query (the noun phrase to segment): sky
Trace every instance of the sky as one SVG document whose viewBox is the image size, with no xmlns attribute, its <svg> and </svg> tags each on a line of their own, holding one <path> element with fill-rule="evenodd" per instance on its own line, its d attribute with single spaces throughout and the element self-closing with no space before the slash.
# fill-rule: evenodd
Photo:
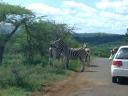
<svg viewBox="0 0 128 96">
<path fill-rule="evenodd" d="M 31 10 L 36 14 L 39 16 L 47 16 L 47 18 L 51 20 L 55 20 L 58 23 L 65 23 L 69 25 L 70 26 L 75 26 L 76 28 L 76 30 L 74 31 L 81 33 L 89 33 L 102 32 L 118 34 L 125 34 L 127 30 L 126 30 L 128 27 L 128 0 L 2 0 L 0 1 L 6 2 L 10 4 L 23 6 L 24 7 Z"/>
</svg>

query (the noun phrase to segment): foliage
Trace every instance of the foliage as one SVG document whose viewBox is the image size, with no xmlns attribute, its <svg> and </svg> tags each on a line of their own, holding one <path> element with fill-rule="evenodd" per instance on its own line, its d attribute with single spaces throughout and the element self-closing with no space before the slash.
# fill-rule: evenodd
<svg viewBox="0 0 128 96">
<path fill-rule="evenodd" d="M 70 35 L 71 31 L 72 33 L 72 28 L 68 27 L 68 25 L 66 24 L 58 24 L 54 22 L 39 20 L 40 21 L 36 21 L 31 24 L 28 24 L 27 27 L 27 42 L 26 44 L 28 45 L 24 46 L 24 51 L 26 54 L 28 60 L 33 61 L 29 63 L 35 62 L 34 60 L 35 56 L 39 56 L 39 58 L 48 54 L 48 50 L 49 46 L 51 40 L 55 40 L 59 38 L 58 37 L 66 40 L 68 39 L 66 38 L 71 38 Z M 69 41 L 67 42 L 74 41 L 70 39 L 71 40 L 68 40 Z M 74 43 L 76 43 L 75 41 Z M 31 55 L 31 59 L 30 57 Z"/>
<path fill-rule="evenodd" d="M 25 90 L 17 87 L 9 87 L 5 89 L 2 89 L 1 87 L 0 92 L 0 96 L 24 96 L 28 95 L 29 96 L 30 93 L 29 92 L 25 92 Z"/>
<path fill-rule="evenodd" d="M 23 64 L 22 59 L 25 58 L 20 55 L 21 54 L 17 55 L 11 55 L 12 53 L 10 55 L 6 56 L 6 58 L 3 63 L 5 63 L 1 66 L 0 67 L 0 88 L 4 90 L 4 89 L 11 90 L 7 88 L 9 88 L 14 87 L 19 88 L 19 92 L 21 88 L 23 91 L 24 89 L 24 93 L 28 92 L 26 91 L 32 91 L 39 90 L 37 91 L 43 90 L 43 89 L 54 81 L 57 81 L 63 79 L 68 76 L 71 72 L 67 70 L 64 70 L 62 63 L 60 63 L 57 59 L 55 62 L 53 67 L 48 64 L 46 66 L 44 62 L 35 65 Z M 74 65 L 73 62 L 72 65 Z M 76 68 L 74 67 L 73 67 L 74 69 Z M 46 60 L 45 62 L 47 62 Z M 16 94 L 18 94 L 17 92 Z"/>
<path fill-rule="evenodd" d="M 7 23 L 11 23 L 12 27 L 13 26 L 10 30 L 10 32 L 5 32 L 0 31 L 0 48 L 4 47 L 4 50 L 0 50 L 1 54 L 5 53 L 2 57 L 3 61 L 1 66 L 0 64 L 0 90 L 1 88 L 0 94 L 3 96 L 15 96 L 25 96 L 27 91 L 28 92 L 39 90 L 37 91 L 43 90 L 43 89 L 54 81 L 57 81 L 63 79 L 68 76 L 72 72 L 68 70 L 64 70 L 62 61 L 55 60 L 54 62 L 54 66 L 51 66 L 48 61 L 48 50 L 50 42 L 51 41 L 60 38 L 64 39 L 65 42 L 71 47 L 77 47 L 81 45 L 76 41 L 74 40 L 70 33 L 74 32 L 73 31 L 73 27 L 70 27 L 66 24 L 59 24 L 52 21 L 42 20 L 42 18 L 37 18 L 36 15 L 35 17 L 31 11 L 21 7 L 2 3 L 1 5 L 0 3 L 0 13 L 1 11 L 0 18 L 0 22 L 3 21 Z M 75 63 L 70 66 L 71 69 L 77 69 L 76 62 L 70 62 Z M 16 19 L 18 15 L 19 19 Z M 9 35 L 9 39 L 7 38 Z"/>
<path fill-rule="evenodd" d="M 90 45 L 91 49 L 91 54 L 95 56 L 103 57 L 107 57 L 107 59 L 110 55 L 110 50 L 114 48 L 115 47 L 117 47 L 122 46 L 128 44 L 126 42 L 122 41 L 116 41 L 118 42 L 113 42 L 102 44 L 97 45 L 93 44 L 95 45 Z"/>
<path fill-rule="evenodd" d="M 128 42 L 128 29 L 127 27 L 127 32 L 125 34 L 125 41 Z"/>
<path fill-rule="evenodd" d="M 104 57 L 109 57 L 110 53 L 110 50 L 115 47 L 118 47 L 122 45 L 126 45 L 126 41 L 125 43 L 124 38 L 125 36 L 124 35 L 114 34 L 98 33 L 76 33 L 71 35 L 73 35 L 73 36 L 76 40 L 77 41 L 81 43 L 85 43 L 87 44 L 87 48 L 88 46 L 91 50 L 91 54 L 95 56 Z"/>
<path fill-rule="evenodd" d="M 11 15 L 15 15 L 13 14 L 18 15 L 31 14 L 33 13 L 31 11 L 19 6 L 16 6 L 4 3 L 0 3 L 0 14 L 1 12 L 0 17 L 0 21 L 5 21 L 8 17 L 6 16 Z"/>
<path fill-rule="evenodd" d="M 1 35 L 0 37 L 2 36 L 2 38 L 0 38 L 0 58 L 0 63 L 2 63 L 4 53 L 7 43 L 11 38 L 13 35 L 18 29 L 22 24 L 28 21 L 29 21 L 30 17 L 32 17 L 33 16 L 31 11 L 26 9 L 19 6 L 9 5 L 11 4 L 0 3 L 0 14 L 1 12 L 0 17 L 0 22 L 1 26 L 0 27 L 1 27 L 0 29 L 4 29 L 5 30 L 0 30 L 0 35 Z M 9 27 L 11 28 L 7 31 L 9 32 L 6 32 L 6 28 L 7 28 Z M 1 28 L 3 27 L 6 26 L 5 28 Z"/>
<path fill-rule="evenodd" d="M 63 79 L 72 73 L 72 71 L 66 70 L 64 70 L 63 65 L 63 61 L 61 60 L 54 60 L 53 62 L 53 66 L 50 66 L 49 62 L 48 61 L 48 49 L 50 45 L 50 41 L 55 40 L 59 38 L 61 38 L 67 43 L 69 47 L 81 47 L 82 42 L 83 43 L 87 43 L 89 47 L 90 49 L 91 47 L 91 54 L 96 56 L 107 57 L 108 57 L 110 53 L 110 49 L 116 46 L 119 47 L 120 45 L 127 44 L 123 42 L 123 35 L 101 34 L 102 33 L 94 34 L 74 34 L 73 31 L 74 27 L 70 27 L 66 24 L 59 24 L 55 22 L 52 21 L 42 20 L 42 18 L 36 18 L 31 11 L 21 7 L 7 4 L 0 4 L 0 21 L 11 22 L 15 27 L 18 23 L 19 24 L 19 20 L 23 20 L 23 24 L 20 28 L 17 33 L 13 32 L 16 34 L 11 35 L 10 39 L 6 43 L 2 42 L 6 39 L 6 37 L 9 33 L 6 34 L 1 32 L 0 35 L 0 45 L 6 44 L 5 45 L 6 45 L 4 57 L 2 66 L 1 64 L 0 67 L 0 95 L 5 96 L 17 96 L 25 96 L 27 93 L 29 96 L 29 92 L 34 91 L 36 91 L 45 90 L 43 89 L 54 81 L 57 81 Z M 70 66 L 69 64 L 70 69 L 74 71 L 78 71 L 80 67 L 79 60 L 74 60 L 76 61 L 70 61 Z M 21 19 L 16 19 L 15 17 L 20 15 Z M 20 25 L 18 26 L 17 30 L 18 29 Z"/>
</svg>

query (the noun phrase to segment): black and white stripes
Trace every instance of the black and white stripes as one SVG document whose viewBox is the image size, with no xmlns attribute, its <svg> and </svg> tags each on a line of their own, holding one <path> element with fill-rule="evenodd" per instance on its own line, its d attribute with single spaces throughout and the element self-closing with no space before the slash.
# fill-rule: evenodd
<svg viewBox="0 0 128 96">
<path fill-rule="evenodd" d="M 77 59 L 78 58 L 80 60 L 81 64 L 81 71 L 84 71 L 85 62 L 87 61 L 88 52 L 84 49 L 86 48 L 69 48 L 65 42 L 63 40 L 59 39 L 60 40 L 57 40 L 51 43 L 51 48 L 54 48 L 57 52 L 55 53 L 62 54 L 64 56 L 65 64 L 65 68 L 68 68 L 69 59 Z"/>
</svg>

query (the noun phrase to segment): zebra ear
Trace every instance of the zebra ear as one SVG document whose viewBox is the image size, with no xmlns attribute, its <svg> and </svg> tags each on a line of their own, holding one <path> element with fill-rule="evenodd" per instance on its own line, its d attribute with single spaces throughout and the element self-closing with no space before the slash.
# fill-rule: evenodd
<svg viewBox="0 0 128 96">
<path fill-rule="evenodd" d="M 58 41 L 63 41 L 63 39 L 61 38 L 59 38 Z"/>
<path fill-rule="evenodd" d="M 83 47 L 86 48 L 87 46 L 86 42 L 85 44 L 84 42 Z"/>
<path fill-rule="evenodd" d="M 61 40 L 61 38 L 56 38 L 55 41 L 57 40 Z"/>
</svg>

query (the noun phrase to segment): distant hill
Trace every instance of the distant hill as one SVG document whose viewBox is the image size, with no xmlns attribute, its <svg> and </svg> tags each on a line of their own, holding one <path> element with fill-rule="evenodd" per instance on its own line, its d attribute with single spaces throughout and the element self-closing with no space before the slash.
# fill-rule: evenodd
<svg viewBox="0 0 128 96">
<path fill-rule="evenodd" d="M 87 45 L 91 50 L 91 54 L 94 56 L 106 57 L 108 58 L 110 54 L 110 50 L 115 47 L 118 47 L 123 45 L 127 45 L 127 42 L 124 41 L 124 35 L 115 34 L 99 33 L 73 33 L 72 35 L 78 42 L 83 43 L 87 43 Z"/>
<path fill-rule="evenodd" d="M 72 34 L 73 36 L 78 42 L 83 43 L 98 44 L 103 44 L 113 42 L 117 42 L 124 41 L 124 35 L 114 34 L 100 33 L 74 33 Z"/>
</svg>

